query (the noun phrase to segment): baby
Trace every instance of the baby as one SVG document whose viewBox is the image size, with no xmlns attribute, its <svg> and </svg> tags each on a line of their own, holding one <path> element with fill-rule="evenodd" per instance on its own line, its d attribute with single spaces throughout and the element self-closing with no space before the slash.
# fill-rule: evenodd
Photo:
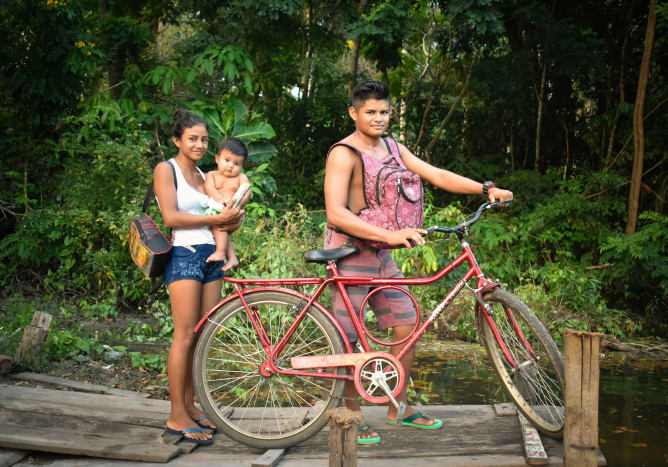
<svg viewBox="0 0 668 467">
<path fill-rule="evenodd" d="M 240 140 L 236 138 L 226 138 L 220 142 L 215 160 L 218 166 L 218 171 L 207 172 L 205 180 L 205 190 L 208 196 L 220 204 L 225 205 L 231 201 L 238 188 L 243 184 L 249 184 L 248 179 L 241 171 L 248 152 L 246 145 Z M 230 232 L 213 228 L 213 232 L 216 243 L 216 251 L 208 257 L 207 262 L 218 261 L 227 261 L 222 268 L 225 272 L 238 264 L 238 260 L 235 254 L 233 246 L 229 238 Z M 249 190 L 238 205 L 242 208 L 249 201 L 251 194 Z"/>
</svg>

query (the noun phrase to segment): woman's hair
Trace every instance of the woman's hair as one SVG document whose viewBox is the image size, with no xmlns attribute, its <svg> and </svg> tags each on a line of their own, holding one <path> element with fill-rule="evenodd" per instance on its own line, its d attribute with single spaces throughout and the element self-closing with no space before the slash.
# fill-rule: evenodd
<svg viewBox="0 0 668 467">
<path fill-rule="evenodd" d="M 174 125 L 172 129 L 172 136 L 178 139 L 182 137 L 184 130 L 198 125 L 202 125 L 209 131 L 208 125 L 204 119 L 184 109 L 177 109 L 173 115 Z"/>
<path fill-rule="evenodd" d="M 390 100 L 390 95 L 389 90 L 385 84 L 376 80 L 368 80 L 361 82 L 353 89 L 352 96 L 352 106 L 358 109 L 368 100 L 372 99 L 377 100 Z"/>
<path fill-rule="evenodd" d="M 227 138 L 219 142 L 217 153 L 219 155 L 222 151 L 226 150 L 233 154 L 237 156 L 242 156 L 245 160 L 248 155 L 248 151 L 247 147 L 244 142 L 237 138 Z"/>
</svg>

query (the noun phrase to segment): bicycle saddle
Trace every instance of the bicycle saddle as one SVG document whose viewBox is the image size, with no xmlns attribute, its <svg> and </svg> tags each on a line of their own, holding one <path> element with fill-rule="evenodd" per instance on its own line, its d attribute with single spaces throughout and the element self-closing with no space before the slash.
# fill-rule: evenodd
<svg viewBox="0 0 668 467">
<path fill-rule="evenodd" d="M 325 264 L 329 262 L 338 260 L 355 253 L 359 252 L 359 248 L 355 246 L 351 247 L 343 247 L 334 249 L 320 250 L 310 250 L 305 253 L 304 257 L 307 262 L 311 262 Z"/>
</svg>

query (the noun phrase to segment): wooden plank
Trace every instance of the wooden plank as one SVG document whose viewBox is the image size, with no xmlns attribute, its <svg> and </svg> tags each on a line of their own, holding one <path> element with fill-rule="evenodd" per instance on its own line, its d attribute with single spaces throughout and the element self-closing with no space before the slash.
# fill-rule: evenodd
<svg viewBox="0 0 668 467">
<path fill-rule="evenodd" d="M 151 398 L 150 394 L 125 390 L 116 388 L 111 388 L 106 386 L 70 380 L 64 378 L 28 372 L 23 372 L 11 376 L 14 379 L 39 383 L 57 385 L 70 388 L 77 391 L 93 393 L 116 395 L 130 397 Z"/>
<path fill-rule="evenodd" d="M 79 416 L 83 414 L 87 417 L 105 419 L 111 421 L 151 426 L 163 429 L 171 406 L 169 401 L 110 395 L 105 395 L 8 385 L 0 385 L 0 392 L 3 396 L 0 400 L 0 408 L 38 413 Z"/>
<path fill-rule="evenodd" d="M 182 448 L 163 443 L 161 437 L 163 430 L 155 428 L 68 416 L 60 416 L 5 410 L 0 410 L 0 446 L 29 450 L 107 458 L 141 461 L 166 462 L 180 453 Z"/>
<path fill-rule="evenodd" d="M 527 463 L 531 465 L 546 465 L 550 463 L 539 434 L 537 431 L 521 413 L 518 416 L 523 441 L 524 453 Z"/>
<path fill-rule="evenodd" d="M 251 467 L 275 467 L 279 463 L 286 453 L 286 449 L 269 449 L 260 457 L 251 463 Z"/>
<path fill-rule="evenodd" d="M 17 463 L 30 453 L 27 451 L 12 449 L 0 449 L 0 467 L 10 467 Z"/>
<path fill-rule="evenodd" d="M 497 404 L 493 404 L 493 406 L 496 416 L 513 416 L 517 415 L 517 411 L 513 403 L 499 403 Z"/>
<path fill-rule="evenodd" d="M 13 425 L 8 425 L 0 430 L 0 446 L 10 446 L 21 449 L 106 458 L 151 462 L 167 462 L 181 453 L 179 447 L 157 442 L 152 444 L 126 439 L 111 438 L 95 434 L 85 434 L 81 436 L 73 437 L 71 433 L 65 433 L 56 428 L 44 428 L 40 430 Z M 11 431 L 6 429 L 11 427 Z"/>
</svg>

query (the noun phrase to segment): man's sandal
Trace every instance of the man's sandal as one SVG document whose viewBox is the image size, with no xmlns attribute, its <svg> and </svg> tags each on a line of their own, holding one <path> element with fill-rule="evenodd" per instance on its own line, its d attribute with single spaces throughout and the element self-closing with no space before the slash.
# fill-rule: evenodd
<svg viewBox="0 0 668 467">
<path fill-rule="evenodd" d="M 434 419 L 434 423 L 428 425 L 413 423 L 417 418 L 423 418 L 428 421 L 433 419 L 432 418 L 425 414 L 421 412 L 417 412 L 404 418 L 402 422 L 402 426 L 407 426 L 420 429 L 440 429 L 443 425 L 443 421 L 439 419 Z M 397 420 L 387 420 L 387 423 L 395 425 Z"/>
<path fill-rule="evenodd" d="M 371 434 L 372 434 L 370 430 L 371 428 L 370 424 L 367 423 L 359 426 L 358 428 L 359 432 L 365 433 L 368 437 L 358 437 L 357 442 L 360 445 L 364 445 L 377 444 L 381 442 L 381 438 L 380 435 L 374 436 L 372 438 Z"/>
</svg>

